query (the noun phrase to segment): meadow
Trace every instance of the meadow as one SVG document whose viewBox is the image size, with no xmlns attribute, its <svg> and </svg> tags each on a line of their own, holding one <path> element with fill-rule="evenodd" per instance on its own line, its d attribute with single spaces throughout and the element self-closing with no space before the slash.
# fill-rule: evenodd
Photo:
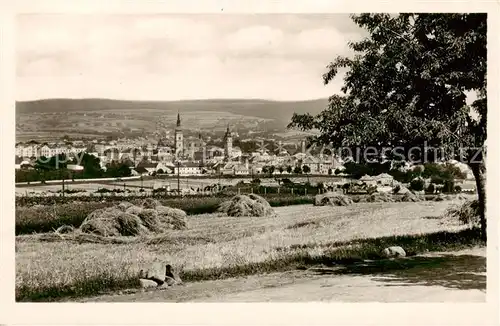
<svg viewBox="0 0 500 326">
<path fill-rule="evenodd" d="M 52 203 L 51 198 L 45 198 L 44 204 L 38 206 L 36 202 L 30 205 L 16 205 L 16 221 L 15 225 L 16 235 L 23 234 L 50 232 L 64 225 L 79 227 L 88 214 L 97 209 L 112 206 L 124 200 L 128 200 L 132 202 L 137 202 L 143 200 L 141 196 L 126 198 L 118 196 L 114 197 L 105 197 L 104 199 L 97 197 L 90 198 L 84 197 L 90 201 L 77 201 L 67 198 L 55 197 L 63 202 Z M 191 196 L 189 197 L 164 198 L 158 197 L 159 200 L 163 205 L 184 210 L 189 215 L 214 213 L 222 202 L 229 198 L 225 196 L 218 197 L 214 196 Z M 276 207 L 292 205 L 311 204 L 315 201 L 313 196 L 295 196 L 268 196 L 267 199 L 271 206 Z"/>
<path fill-rule="evenodd" d="M 201 214 L 188 216 L 188 230 L 168 232 L 160 235 L 134 238 L 118 237 L 103 242 L 96 238 L 92 241 L 66 235 L 54 236 L 43 234 L 17 235 L 16 240 L 16 299 L 22 301 L 46 301 L 93 295 L 104 292 L 138 286 L 137 273 L 142 268 L 165 262 L 169 262 L 179 269 L 181 276 L 185 282 L 216 279 L 294 269 L 302 265 L 336 262 L 348 259 L 378 258 L 382 249 L 389 245 L 402 245 L 409 255 L 429 250 L 447 250 L 475 245 L 480 242 L 474 231 L 454 220 L 443 218 L 443 214 L 450 204 L 460 202 L 456 201 L 428 201 L 412 203 L 363 203 L 342 207 L 317 207 L 310 205 L 297 205 L 276 208 L 277 217 L 229 217 L 218 214 Z"/>
</svg>

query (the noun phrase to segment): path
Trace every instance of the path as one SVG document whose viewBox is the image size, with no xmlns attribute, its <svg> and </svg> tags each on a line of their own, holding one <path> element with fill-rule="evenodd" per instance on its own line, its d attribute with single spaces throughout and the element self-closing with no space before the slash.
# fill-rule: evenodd
<svg viewBox="0 0 500 326">
<path fill-rule="evenodd" d="M 127 301 L 156 302 L 286 302 L 313 301 L 368 302 L 484 302 L 486 298 L 486 248 L 475 248 L 452 253 L 434 253 L 395 261 L 371 262 L 348 266 L 311 268 L 305 271 L 295 271 L 221 280 L 189 283 L 184 286 L 174 287 L 164 291 L 141 292 L 128 294 L 108 295 L 83 300 L 90 301 L 123 302 Z"/>
</svg>

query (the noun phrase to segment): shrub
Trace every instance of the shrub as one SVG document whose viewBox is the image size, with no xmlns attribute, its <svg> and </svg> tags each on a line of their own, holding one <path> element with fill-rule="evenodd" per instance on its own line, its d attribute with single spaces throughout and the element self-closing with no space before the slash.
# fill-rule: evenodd
<svg viewBox="0 0 500 326">
<path fill-rule="evenodd" d="M 410 183 L 410 189 L 416 191 L 420 191 L 424 190 L 425 183 L 423 179 L 419 178 L 415 178 L 417 179 L 413 179 Z"/>
<path fill-rule="evenodd" d="M 431 183 L 433 183 L 437 185 L 443 185 L 445 180 L 444 178 L 438 176 L 434 176 L 432 177 L 431 178 Z"/>
<path fill-rule="evenodd" d="M 428 194 L 433 194 L 435 191 L 435 187 L 433 183 L 429 184 L 429 185 L 425 191 Z"/>
<path fill-rule="evenodd" d="M 461 193 L 462 192 L 462 188 L 458 185 L 454 187 L 454 191 L 457 193 Z"/>
<path fill-rule="evenodd" d="M 443 186 L 443 192 L 446 193 L 453 193 L 455 188 L 454 185 L 454 181 L 452 180 L 445 180 Z"/>
</svg>

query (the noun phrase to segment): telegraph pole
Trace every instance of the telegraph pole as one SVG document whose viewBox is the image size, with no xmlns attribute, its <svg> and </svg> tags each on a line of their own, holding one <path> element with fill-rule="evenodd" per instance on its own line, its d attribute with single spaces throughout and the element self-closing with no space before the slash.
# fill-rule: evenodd
<svg viewBox="0 0 500 326">
<path fill-rule="evenodd" d="M 177 165 L 178 169 L 177 174 L 177 185 L 178 193 L 180 196 L 180 161 L 177 161 Z"/>
</svg>

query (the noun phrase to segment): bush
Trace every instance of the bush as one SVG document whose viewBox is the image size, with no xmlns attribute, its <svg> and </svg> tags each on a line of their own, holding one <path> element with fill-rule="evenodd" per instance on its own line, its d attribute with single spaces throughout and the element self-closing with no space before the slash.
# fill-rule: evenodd
<svg viewBox="0 0 500 326">
<path fill-rule="evenodd" d="M 429 184 L 429 185 L 425 191 L 428 194 L 434 194 L 435 190 L 435 187 L 433 183 Z"/>
<path fill-rule="evenodd" d="M 443 186 L 443 193 L 453 193 L 455 188 L 454 185 L 454 181 L 452 180 L 445 180 Z"/>
<path fill-rule="evenodd" d="M 433 183 L 437 185 L 443 185 L 445 181 L 445 179 L 441 177 L 437 176 L 433 176 L 432 178 L 431 176 L 431 183 Z"/>
<path fill-rule="evenodd" d="M 413 179 L 410 183 L 410 189 L 416 191 L 420 191 L 424 190 L 425 184 L 424 180 L 420 178 L 415 178 L 417 179 Z"/>
<path fill-rule="evenodd" d="M 462 192 L 462 188 L 458 185 L 456 187 L 455 185 L 454 191 L 457 193 L 461 193 Z"/>
</svg>

